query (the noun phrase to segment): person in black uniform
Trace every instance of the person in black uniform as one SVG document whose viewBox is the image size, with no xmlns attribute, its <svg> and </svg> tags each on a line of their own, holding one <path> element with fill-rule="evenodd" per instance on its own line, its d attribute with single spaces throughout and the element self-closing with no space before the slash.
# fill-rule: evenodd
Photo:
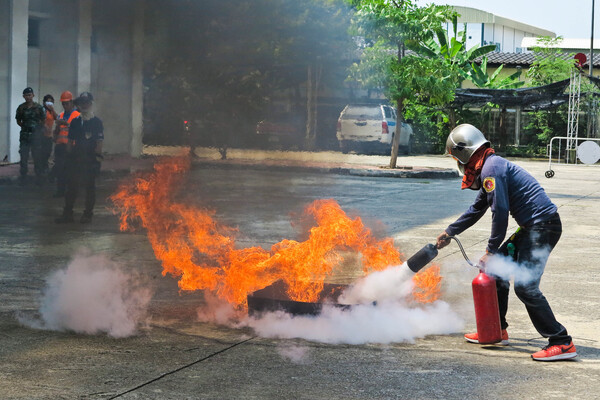
<svg viewBox="0 0 600 400">
<path fill-rule="evenodd" d="M 442 248 L 449 244 L 449 238 L 463 232 L 475 224 L 490 209 L 492 213 L 492 227 L 485 254 L 478 263 L 484 268 L 489 261 L 502 256 L 507 257 L 518 265 L 524 276 L 514 278 L 514 288 L 516 295 L 524 304 L 531 320 L 538 333 L 548 339 L 548 345 L 530 356 L 537 361 L 557 361 L 575 358 L 577 353 L 571 337 L 564 326 L 558 322 L 546 298 L 540 290 L 541 279 L 550 253 L 558 242 L 562 233 L 562 225 L 557 207 L 548 196 L 537 180 L 521 167 L 495 154 L 490 143 L 479 129 L 469 124 L 461 124 L 451 132 L 446 142 L 446 152 L 457 160 L 458 167 L 463 173 L 462 189 L 476 190 L 478 194 L 473 204 L 454 222 L 447 227 L 437 238 L 437 247 Z M 510 284 L 506 276 L 495 276 L 502 338 L 500 344 L 509 345 L 506 317 Z M 520 228 L 505 242 L 510 215 Z M 464 335 L 468 342 L 479 343 L 477 332 Z"/>
<path fill-rule="evenodd" d="M 43 107 L 39 104 L 33 101 L 34 95 L 34 90 L 30 87 L 23 89 L 23 97 L 26 101 L 17 107 L 16 114 L 16 122 L 21 128 L 19 141 L 20 165 L 20 185 L 25 184 L 28 171 L 28 162 L 30 151 L 34 160 L 34 167 L 36 178 L 36 182 L 41 182 L 44 172 L 43 166 L 40 161 L 41 138 L 46 114 Z"/>
<path fill-rule="evenodd" d="M 85 190 L 85 207 L 80 223 L 88 223 L 92 221 L 95 198 L 95 180 L 100 168 L 100 164 L 103 158 L 102 153 L 102 145 L 104 137 L 102 121 L 93 114 L 93 95 L 88 92 L 83 92 L 74 102 L 81 114 L 70 123 L 67 148 L 67 184 L 63 214 L 54 221 L 58 223 L 66 223 L 73 222 L 73 207 L 81 185 Z"/>
</svg>

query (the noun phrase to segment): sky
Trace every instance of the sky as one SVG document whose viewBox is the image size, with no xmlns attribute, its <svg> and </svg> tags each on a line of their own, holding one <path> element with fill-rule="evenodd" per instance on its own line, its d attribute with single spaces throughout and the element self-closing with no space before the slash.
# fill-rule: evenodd
<svg viewBox="0 0 600 400">
<path fill-rule="evenodd" d="M 497 0 L 493 1 L 477 0 L 426 0 L 428 1 L 419 0 L 415 2 L 420 6 L 431 3 L 441 5 L 445 4 L 463 6 L 475 8 L 492 13 L 498 16 L 504 17 L 551 31 L 565 38 L 590 38 L 591 30 L 591 22 L 592 0 Z M 595 5 L 594 39 L 600 39 L 600 0 Z"/>
</svg>

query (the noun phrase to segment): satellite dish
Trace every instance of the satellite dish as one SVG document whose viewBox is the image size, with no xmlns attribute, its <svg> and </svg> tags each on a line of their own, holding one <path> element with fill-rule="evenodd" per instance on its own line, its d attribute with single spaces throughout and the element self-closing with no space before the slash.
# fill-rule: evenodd
<svg viewBox="0 0 600 400">
<path fill-rule="evenodd" d="M 585 141 L 579 145 L 577 149 L 577 156 L 582 163 L 587 164 L 595 164 L 600 158 L 600 146 L 596 142 L 592 141 Z"/>
</svg>

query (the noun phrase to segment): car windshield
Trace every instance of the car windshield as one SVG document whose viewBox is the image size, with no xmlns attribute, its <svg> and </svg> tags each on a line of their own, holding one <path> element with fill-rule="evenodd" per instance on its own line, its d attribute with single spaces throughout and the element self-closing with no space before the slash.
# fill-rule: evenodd
<svg viewBox="0 0 600 400">
<path fill-rule="evenodd" d="M 382 117 L 381 111 L 378 106 L 374 107 L 370 107 L 366 106 L 363 107 L 359 106 L 354 106 L 352 107 L 348 107 L 342 118 L 345 119 L 360 119 L 364 120 L 371 119 L 381 119 Z"/>
</svg>

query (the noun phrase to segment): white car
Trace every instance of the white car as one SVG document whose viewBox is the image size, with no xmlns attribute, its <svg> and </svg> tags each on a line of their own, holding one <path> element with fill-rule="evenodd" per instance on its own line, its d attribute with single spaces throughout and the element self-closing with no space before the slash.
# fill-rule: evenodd
<svg viewBox="0 0 600 400">
<path fill-rule="evenodd" d="M 340 148 L 342 152 L 346 153 L 352 150 L 362 153 L 378 153 L 389 154 L 393 137 L 396 133 L 396 112 L 394 108 L 388 105 L 380 104 L 349 104 L 343 109 L 338 120 L 336 136 L 339 142 Z M 409 124 L 403 123 L 400 132 L 400 149 L 407 154 L 410 152 L 410 139 L 412 135 L 412 129 Z"/>
</svg>

